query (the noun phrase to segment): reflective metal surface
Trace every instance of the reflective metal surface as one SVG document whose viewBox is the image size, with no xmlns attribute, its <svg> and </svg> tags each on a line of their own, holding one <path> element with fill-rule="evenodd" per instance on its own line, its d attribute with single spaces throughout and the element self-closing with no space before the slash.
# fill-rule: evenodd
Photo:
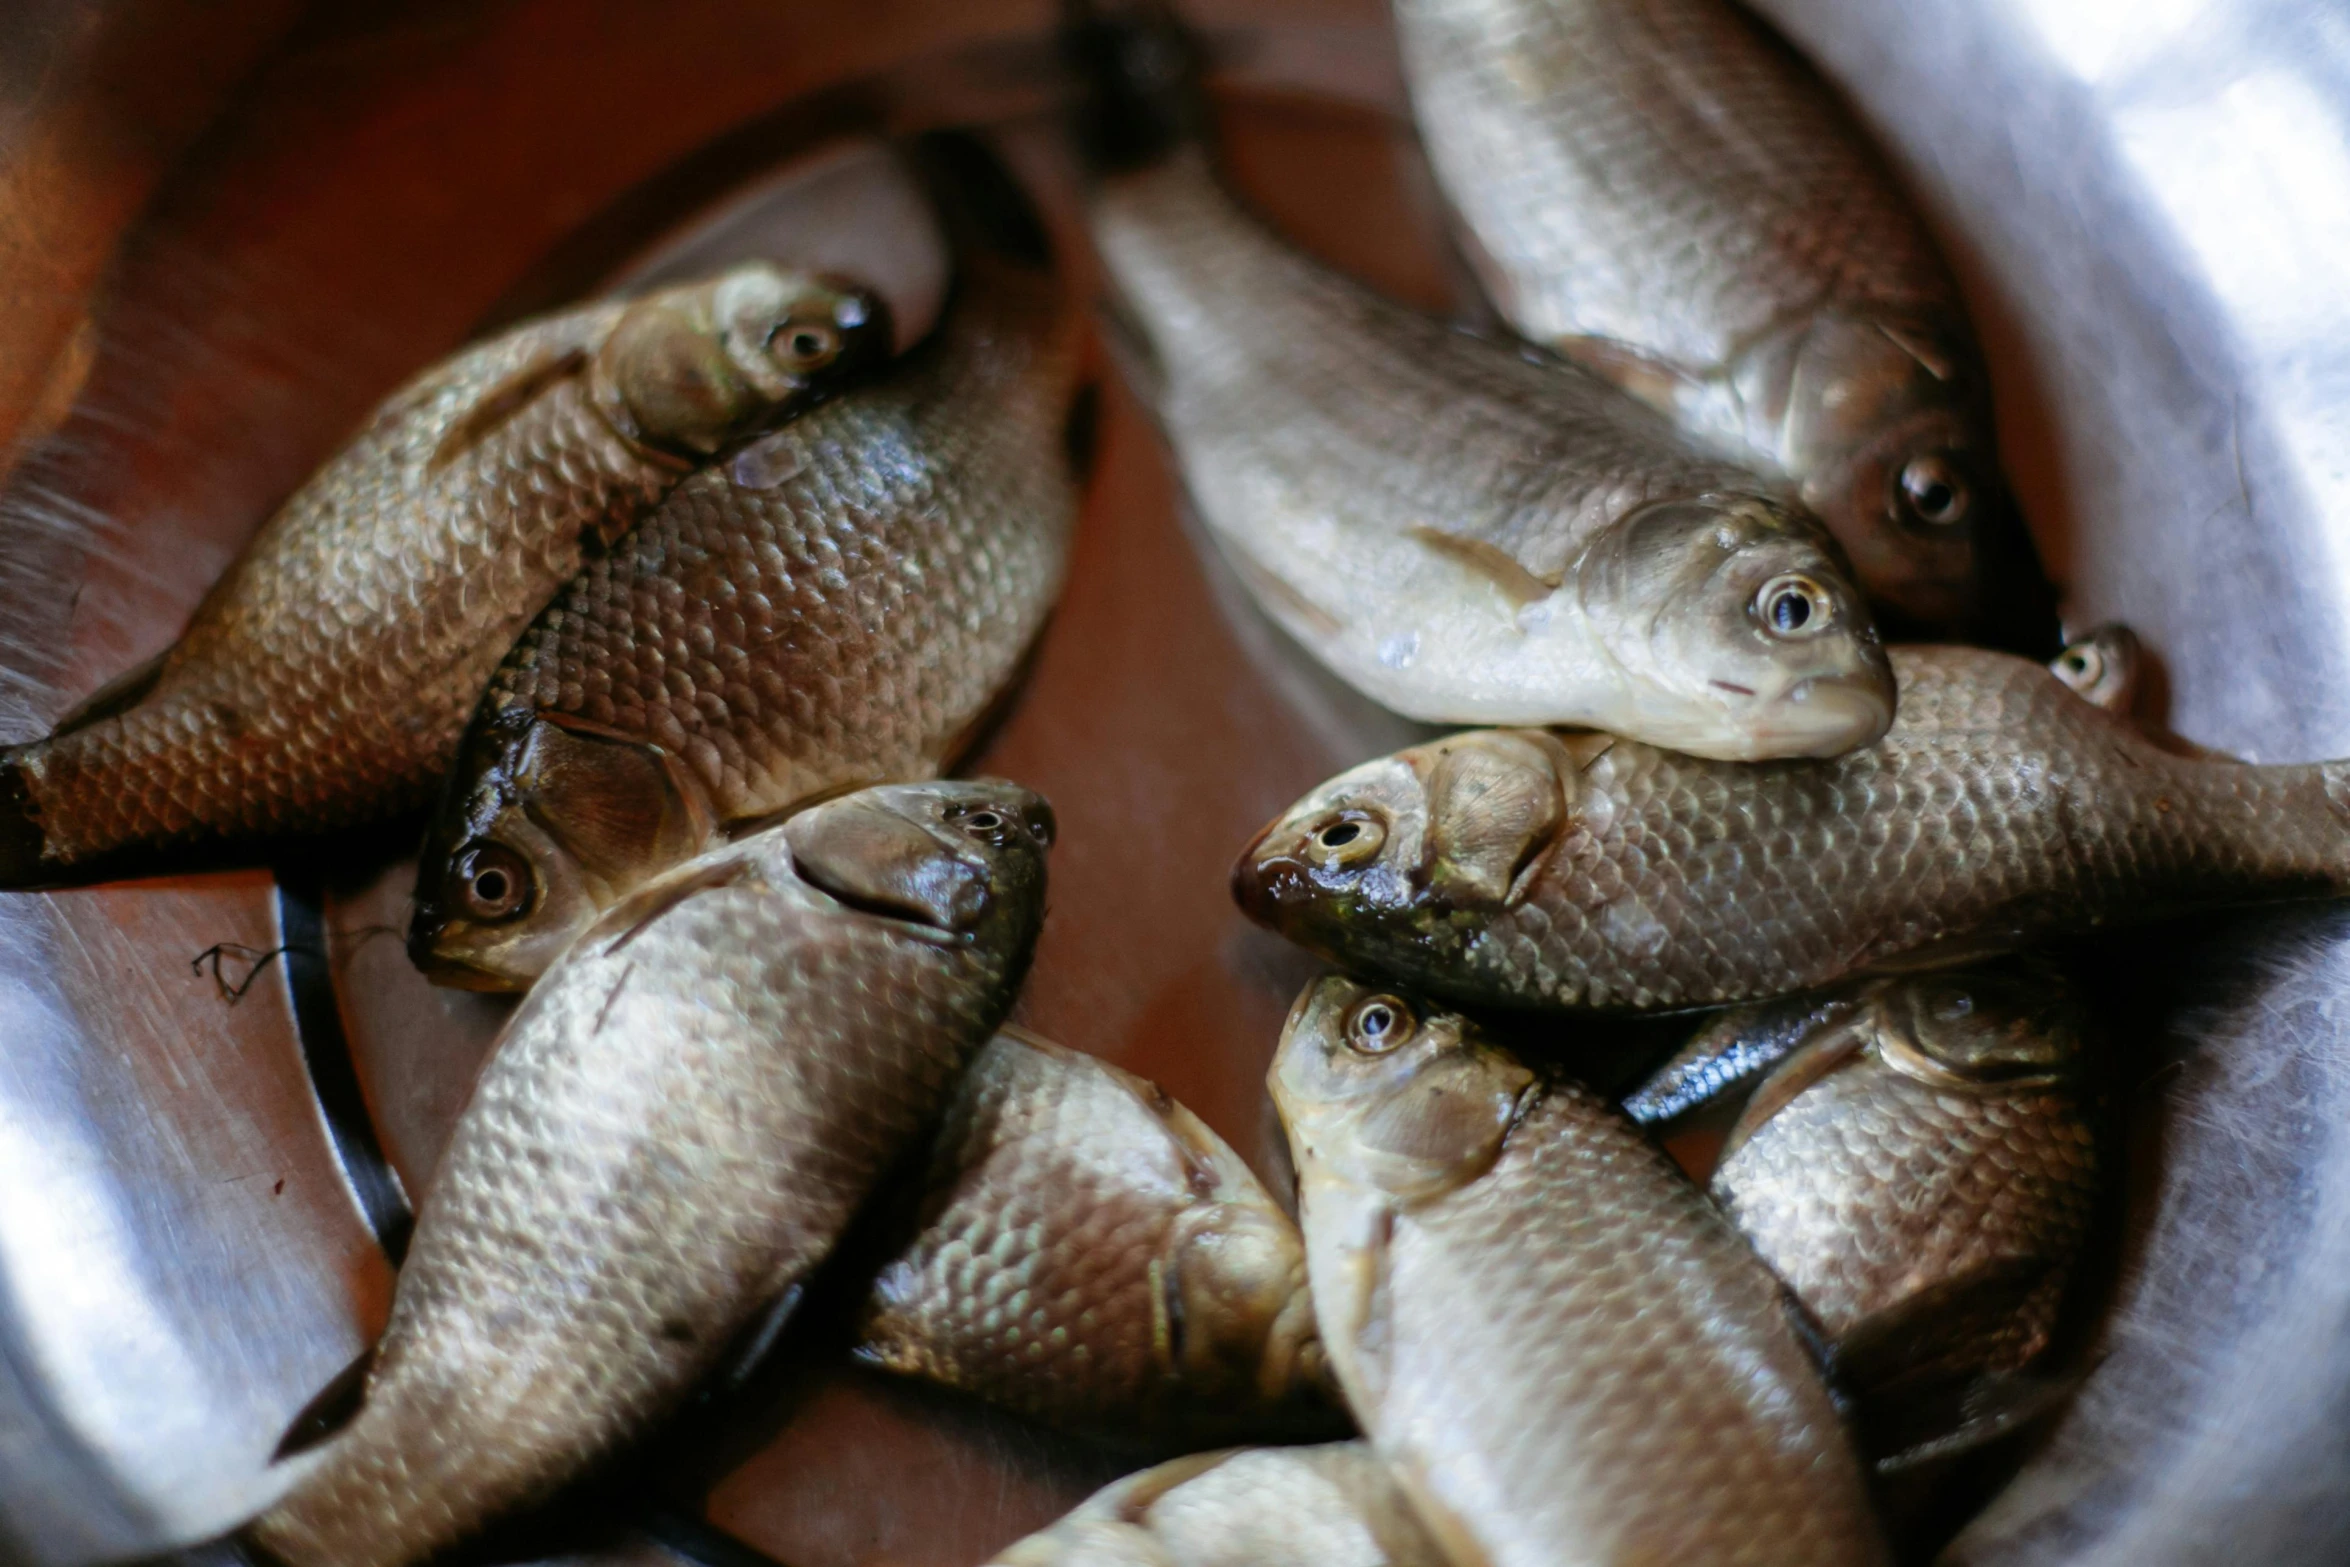
<svg viewBox="0 0 2350 1567">
<path fill-rule="evenodd" d="M 1073 250 L 1073 176 L 1049 128 L 1048 6 L 915 0 L 847 7 L 524 0 L 307 22 L 182 164 L 120 252 L 81 401 L 0 494 L 0 736 L 29 736 L 100 680 L 161 645 L 249 531 L 384 390 L 479 327 L 580 293 L 759 248 L 875 271 L 907 318 L 935 308 L 939 256 L 886 167 L 838 143 L 842 131 L 970 118 L 1012 123 L 1015 156 Z M 2165 663 L 2175 724 L 2194 739 L 2268 759 L 2350 754 L 2350 305 L 2350 18 L 2323 2 L 1766 0 L 1764 7 L 1856 94 L 1952 242 L 1990 344 L 2011 468 L 2080 622 L 2129 619 Z M 259 872 L 0 901 L 0 1559 L 76 1565 L 202 1538 L 266 1499 L 266 1453 L 288 1417 L 381 1323 L 400 1202 L 372 1148 L 420 1191 L 503 1005 L 420 985 L 398 948 L 408 877 L 396 833 L 285 868 L 287 902 Z M 2291 912 L 2130 938 L 2099 955 L 2137 1069 L 2132 1210 L 2082 1396 L 1949 1553 L 1964 1563 L 2334 1562 L 2350 1556 L 2350 922 Z M 1293 656 L 1193 548 L 1157 437 L 1114 389 L 1069 591 L 1020 700 L 976 764 L 1044 789 L 1061 814 L 1053 906 L 1022 1020 L 1160 1080 L 1270 1174 L 1279 1171 L 1260 1075 L 1305 963 L 1232 912 L 1222 882 L 1231 847 L 1313 781 L 1410 735 Z M 546 1547 L 570 1560 L 713 1559 L 705 1535 L 628 1532 L 638 1513 L 697 1518 L 795 1567 L 974 1562 L 1136 1462 L 848 1368 L 836 1340 L 800 1334 L 747 1387 L 696 1406 L 615 1489 L 617 1523 Z M 1369 0 L 1214 1 L 1185 7 L 1219 42 L 1228 160 L 1242 188 L 1286 233 L 1400 298 L 1475 314 L 1407 131 L 1382 14 Z M 261 952 L 297 940 L 236 1002 L 188 960 L 220 941 Z"/>
</svg>

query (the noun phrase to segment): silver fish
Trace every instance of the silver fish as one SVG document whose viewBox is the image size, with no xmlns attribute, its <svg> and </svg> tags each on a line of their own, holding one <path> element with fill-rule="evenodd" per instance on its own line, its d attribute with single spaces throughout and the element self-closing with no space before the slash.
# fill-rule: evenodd
<svg viewBox="0 0 2350 1567">
<path fill-rule="evenodd" d="M 287 1455 L 291 1488 L 250 1532 L 285 1567 L 398 1567 L 440 1551 L 498 1515 L 546 1494 L 658 1420 L 727 1354 L 745 1326 L 821 1262 L 875 1181 L 936 1113 L 964 1062 L 1000 1021 L 1025 967 L 1041 919 L 1051 815 L 1041 799 L 1011 784 L 987 781 L 888 786 L 836 799 L 648 884 L 593 926 L 516 1011 L 483 1074 L 422 1205 L 387 1327 L 344 1425 L 312 1450 Z"/>
<path fill-rule="evenodd" d="M 1463 1019 L 1343 978 L 1314 982 L 1293 1009 L 1270 1078 L 1297 1165 L 1311 1285 L 1327 1351 L 1358 1420 L 1452 1560 L 1506 1567 L 1677 1562 L 1828 1567 L 1887 1561 L 1860 1472 L 1834 1404 L 1772 1278 L 1715 1207 L 1630 1122 L 1585 1090 L 1534 1074 Z"/>
<path fill-rule="evenodd" d="M 1367 1567 L 1450 1567 L 1446 1558 L 1419 1523 L 1384 1462 L 1365 1443 L 1347 1442 L 1315 1447 L 1238 1449 L 1191 1455 L 1127 1477 L 1097 1493 L 1053 1526 L 1010 1547 L 993 1559 L 993 1567 Z"/>
</svg>

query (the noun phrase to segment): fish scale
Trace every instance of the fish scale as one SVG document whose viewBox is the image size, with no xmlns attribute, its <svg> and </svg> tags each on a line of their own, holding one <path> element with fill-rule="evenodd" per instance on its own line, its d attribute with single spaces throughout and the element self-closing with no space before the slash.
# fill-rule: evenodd
<svg viewBox="0 0 2350 1567">
<path fill-rule="evenodd" d="M 1807 990 L 1883 964 L 2013 947 L 2032 939 L 2211 904 L 2339 894 L 2350 886 L 2350 774 L 2341 763 L 2262 767 L 2176 755 L 2071 692 L 2042 666 L 1988 650 L 1894 648 L 1901 698 L 1893 729 L 1879 744 L 1831 761 L 1729 766 L 1604 736 L 1551 747 L 1566 821 L 1535 856 L 1506 899 L 1454 894 L 1429 884 L 1444 873 L 1423 856 L 1375 886 L 1311 868 L 1299 848 L 1315 824 L 1403 779 L 1412 762 L 1494 742 L 1464 736 L 1334 779 L 1265 831 L 1235 874 L 1238 896 L 1260 918 L 1335 960 L 1386 968 L 1444 995 L 1492 1003 L 1653 1010 L 1721 1004 Z"/>
<path fill-rule="evenodd" d="M 297 1456 L 289 1494 L 254 1526 L 255 1539 L 287 1567 L 390 1567 L 426 1556 L 591 1465 L 673 1406 L 729 1352 L 743 1326 L 822 1260 L 871 1187 L 936 1112 L 957 1071 L 1007 1008 L 1042 915 L 1041 802 L 1008 784 L 982 783 L 865 791 L 694 863 L 610 914 L 529 997 L 507 1026 L 425 1196 L 386 1330 L 355 1419 L 314 1454 Z M 829 881 L 857 862 L 821 852 L 837 825 L 901 806 L 917 845 L 954 841 L 954 803 L 974 799 L 1016 824 L 992 857 L 970 850 L 989 893 L 979 912 L 954 932 L 857 911 L 802 878 L 812 843 Z"/>
<path fill-rule="evenodd" d="M 1123 1441 L 1283 1435 L 1343 1425 L 1324 1384 L 1296 1228 L 1235 1152 L 1154 1086 L 1086 1055 L 1009 1031 L 988 1044 L 956 1092 L 931 1153 L 921 1220 L 911 1241 L 881 1268 L 861 1321 L 860 1357 L 893 1371 L 927 1377 L 1060 1424 Z"/>
</svg>

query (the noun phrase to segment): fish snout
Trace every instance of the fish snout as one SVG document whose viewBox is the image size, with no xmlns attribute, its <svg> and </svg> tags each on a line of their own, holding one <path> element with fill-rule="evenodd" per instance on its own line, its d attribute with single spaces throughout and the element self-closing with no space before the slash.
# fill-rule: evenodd
<svg viewBox="0 0 2350 1567">
<path fill-rule="evenodd" d="M 1230 886 L 1235 903 L 1251 919 L 1270 928 L 1280 929 L 1285 912 L 1308 904 L 1318 892 L 1309 864 L 1299 856 L 1265 848 L 1272 833 L 1270 829 L 1243 851 L 1232 868 Z"/>
<path fill-rule="evenodd" d="M 995 903 L 1004 859 L 1035 858 L 1039 864 L 1057 829 L 1050 805 L 1029 790 L 993 780 L 974 783 L 882 786 L 828 801 L 788 820 L 781 829 L 802 879 L 847 905 L 886 918 L 908 920 L 960 935 L 974 930 Z"/>
<path fill-rule="evenodd" d="M 1880 740 L 1892 724 L 1896 705 L 1889 684 L 1858 672 L 1850 674 L 1824 675 L 1800 680 L 1771 700 L 1757 716 L 1752 732 L 1756 743 L 1755 758 L 1832 758 Z"/>
</svg>

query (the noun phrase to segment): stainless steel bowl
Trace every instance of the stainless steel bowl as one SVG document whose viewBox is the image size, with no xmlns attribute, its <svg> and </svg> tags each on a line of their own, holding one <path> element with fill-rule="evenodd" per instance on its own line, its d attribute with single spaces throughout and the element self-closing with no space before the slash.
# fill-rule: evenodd
<svg viewBox="0 0 2350 1567">
<path fill-rule="evenodd" d="M 697 258 L 774 248 L 879 272 L 909 318 L 936 298 L 935 238 L 845 133 L 972 119 L 999 125 L 1075 252 L 1070 173 L 1050 132 L 1049 6 L 902 0 L 839 8 L 541 0 L 320 12 L 243 0 L 200 29 L 139 7 L 27 6 L 1 24 L 0 213 L 1 420 L 26 441 L 0 506 L 0 737 L 29 737 L 99 681 L 163 644 L 251 529 L 385 389 L 486 323 Z M 2193 739 L 2268 761 L 2350 754 L 2350 291 L 2350 17 L 2322 0 L 1764 0 L 1763 8 L 1845 85 L 1912 178 L 1960 265 L 1991 350 L 2010 465 L 2077 622 L 2126 618 L 2162 657 L 2176 726 Z M 381 1326 L 408 1194 L 422 1187 L 499 1008 L 418 985 L 397 951 L 402 845 L 392 836 L 279 868 L 0 900 L 0 1557 L 62 1567 L 150 1553 L 218 1534 L 268 1498 L 267 1454 L 290 1415 Z M 1957 1563 L 2341 1562 L 2350 1550 L 2350 923 L 2302 910 L 2163 930 L 2114 943 L 2105 964 L 2132 1063 L 2135 1190 L 2080 1396 L 1946 1553 Z M 1072 587 L 1018 708 L 979 762 L 1051 794 L 1063 820 L 1051 917 L 1023 1014 L 1033 1026 L 1158 1078 L 1263 1166 L 1277 1162 L 1259 1079 L 1302 962 L 1231 912 L 1221 882 L 1226 852 L 1304 787 L 1404 732 L 1292 658 L 1189 547 L 1165 459 L 1131 403 L 1113 393 Z M 846 1367 L 834 1346 L 793 1346 L 749 1391 L 699 1405 L 567 1546 L 618 1559 L 724 1554 L 705 1525 L 793 1564 L 966 1562 L 1053 1515 L 1125 1462 Z M 1302 243 L 1423 305 L 1474 310 L 1406 130 L 1382 12 L 1366 0 L 1188 6 L 1219 46 L 1234 169 L 1251 196 Z"/>
</svg>

